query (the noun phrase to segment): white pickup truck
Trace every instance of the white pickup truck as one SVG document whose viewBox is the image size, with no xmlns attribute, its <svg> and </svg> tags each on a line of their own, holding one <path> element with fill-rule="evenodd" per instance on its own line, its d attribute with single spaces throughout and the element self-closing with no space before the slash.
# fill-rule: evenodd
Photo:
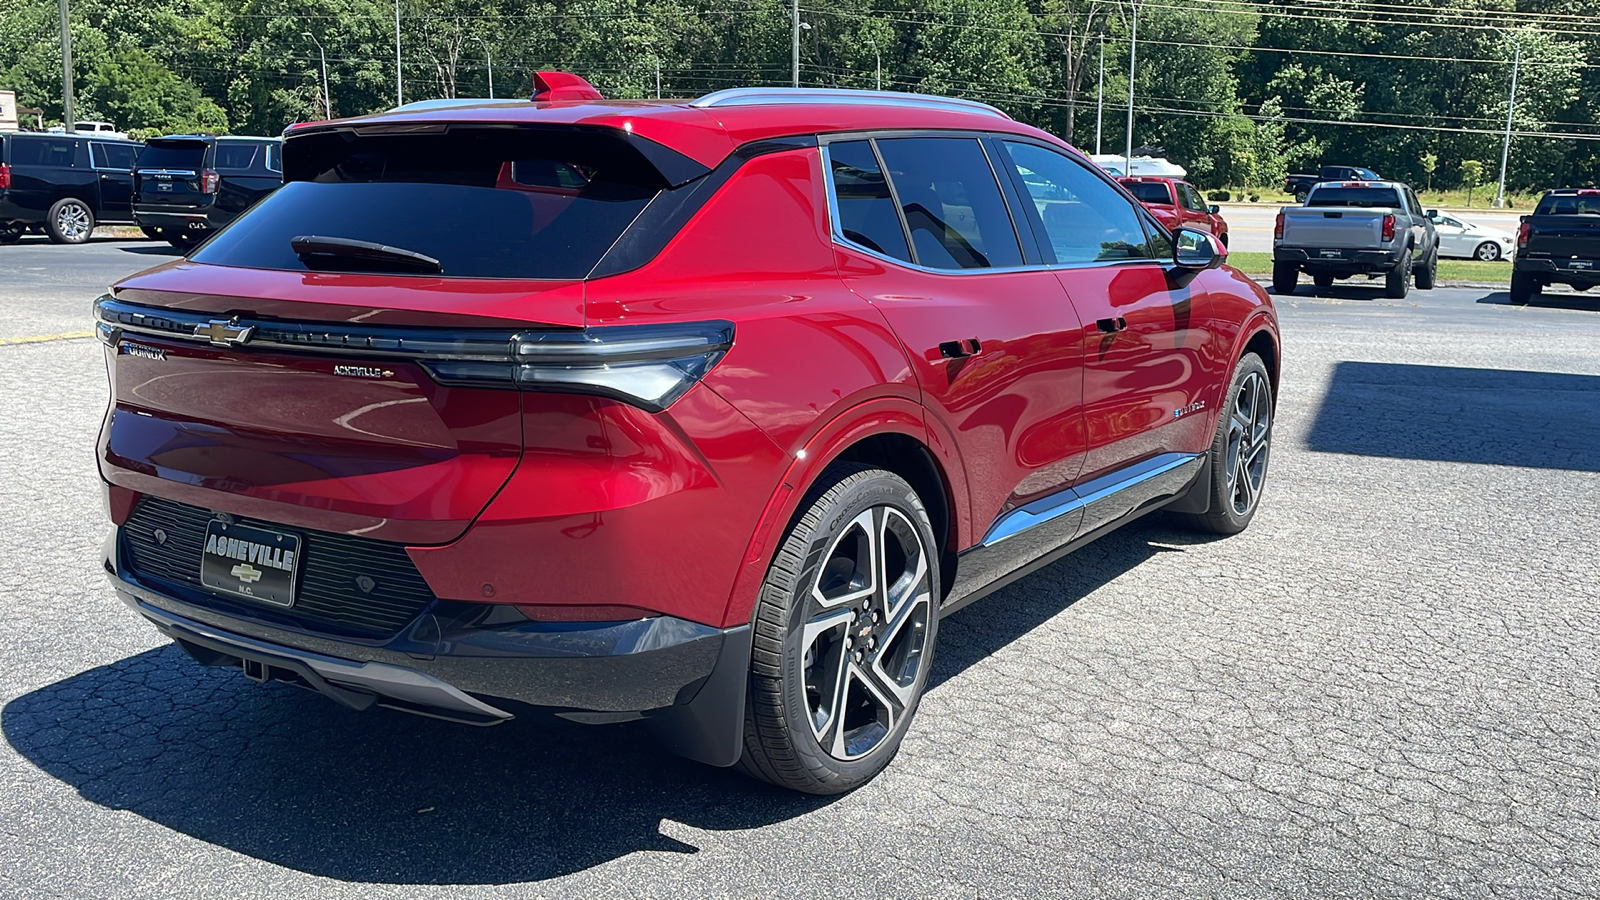
<svg viewBox="0 0 1600 900">
<path fill-rule="evenodd" d="M 1398 299 L 1407 296 L 1413 276 L 1419 289 L 1428 290 L 1434 287 L 1438 261 L 1438 247 L 1435 229 L 1410 187 L 1394 182 L 1352 181 L 1321 183 L 1313 187 L 1303 206 L 1281 208 L 1274 227 L 1273 290 L 1281 295 L 1294 293 L 1301 271 L 1310 274 L 1318 288 L 1329 288 L 1336 279 L 1362 275 L 1370 277 L 1385 276 L 1385 296 Z"/>
</svg>

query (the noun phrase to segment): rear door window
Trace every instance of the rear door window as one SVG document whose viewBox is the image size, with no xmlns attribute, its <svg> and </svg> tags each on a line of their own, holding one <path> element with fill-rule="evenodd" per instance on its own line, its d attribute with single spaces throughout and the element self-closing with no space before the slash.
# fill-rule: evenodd
<svg viewBox="0 0 1600 900">
<path fill-rule="evenodd" d="M 901 261 L 910 262 L 911 258 L 902 224 L 889 187 L 870 143 L 866 141 L 846 141 L 828 144 L 831 177 L 834 193 L 834 207 L 842 237 L 854 244 Z"/>
<path fill-rule="evenodd" d="M 1138 212 L 1130 202 L 1106 182 L 1067 155 L 1033 144 L 1009 141 L 1004 143 L 1013 163 L 1018 179 L 1033 205 L 1035 227 L 1041 229 L 1058 264 L 1151 259 L 1154 255 Z"/>
<path fill-rule="evenodd" d="M 449 277 L 541 279 L 575 279 L 584 277 L 666 183 L 662 176 L 637 149 L 619 137 L 572 129 L 452 127 L 448 132 L 433 134 L 354 136 L 347 132 L 327 132 L 291 138 L 285 147 L 286 183 L 216 236 L 192 257 L 197 262 L 252 268 L 291 270 L 381 271 L 387 274 L 413 274 L 384 261 L 356 256 L 300 256 L 290 243 L 302 237 L 333 238 L 400 249 L 438 260 L 440 274 Z"/>
<path fill-rule="evenodd" d="M 965 269 L 1021 266 L 1023 262 L 1020 246 L 1008 211 L 985 152 L 976 138 L 882 138 L 875 142 L 887 169 L 910 236 L 916 263 L 935 269 Z"/>
<path fill-rule="evenodd" d="M 131 145 L 94 142 L 90 146 L 92 163 L 95 168 L 115 170 L 127 172 L 133 168 L 137 155 L 137 148 Z"/>
</svg>

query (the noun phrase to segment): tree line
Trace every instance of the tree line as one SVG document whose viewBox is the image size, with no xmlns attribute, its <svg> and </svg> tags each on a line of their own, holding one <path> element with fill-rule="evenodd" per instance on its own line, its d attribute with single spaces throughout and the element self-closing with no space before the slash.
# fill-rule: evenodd
<svg viewBox="0 0 1600 900">
<path fill-rule="evenodd" d="M 1287 171 L 1313 171 L 1321 163 L 1362 165 L 1418 185 L 1451 188 L 1497 177 L 1514 59 L 1518 83 L 1507 186 L 1526 190 L 1600 179 L 1600 0 L 1137 0 L 804 0 L 800 74 L 804 85 L 917 91 L 982 99 L 1091 151 L 1121 152 L 1125 141 L 1130 42 L 1135 26 L 1134 144 L 1162 148 L 1201 185 L 1275 186 Z M 396 102 L 394 0 L 70 0 L 77 118 L 108 120 L 139 135 L 195 131 L 275 135 L 291 122 L 323 118 L 320 44 L 327 60 L 328 103 L 337 117 L 387 109 Z M 789 0 L 399 0 L 404 99 L 488 95 L 490 74 L 499 97 L 527 96 L 534 70 L 557 69 L 581 73 L 609 97 L 690 96 L 726 87 L 790 83 L 791 11 Z M 11 0 L 0 11 L 0 85 L 57 121 L 62 111 L 57 0 Z"/>
</svg>

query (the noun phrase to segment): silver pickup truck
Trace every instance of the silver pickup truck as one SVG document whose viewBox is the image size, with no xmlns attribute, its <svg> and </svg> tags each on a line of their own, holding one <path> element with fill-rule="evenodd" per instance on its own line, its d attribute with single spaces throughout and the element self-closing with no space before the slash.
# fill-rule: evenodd
<svg viewBox="0 0 1600 900">
<path fill-rule="evenodd" d="M 1400 183 L 1375 181 L 1325 182 L 1313 187 L 1303 206 L 1281 208 L 1275 223 L 1273 285 L 1276 294 L 1293 294 L 1301 272 L 1309 273 L 1318 288 L 1327 288 L 1337 279 L 1360 275 L 1385 277 L 1385 296 L 1392 298 L 1406 297 L 1414 274 L 1417 288 L 1428 291 L 1434 287 L 1438 261 L 1437 234 L 1411 188 Z"/>
</svg>

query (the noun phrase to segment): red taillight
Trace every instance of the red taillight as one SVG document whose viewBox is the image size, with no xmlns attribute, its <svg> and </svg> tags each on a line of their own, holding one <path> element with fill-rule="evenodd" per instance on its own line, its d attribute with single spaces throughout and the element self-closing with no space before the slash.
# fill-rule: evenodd
<svg viewBox="0 0 1600 900">
<path fill-rule="evenodd" d="M 0 163 L 0 190 L 10 189 L 11 175 L 9 164 Z"/>
<path fill-rule="evenodd" d="M 1282 239 L 1284 234 L 1285 226 L 1285 219 L 1284 214 L 1280 211 L 1276 216 L 1274 228 L 1274 235 L 1275 239 Z"/>
<path fill-rule="evenodd" d="M 1519 226 L 1517 241 L 1518 248 L 1525 248 L 1529 240 L 1531 228 L 1530 223 L 1526 221 L 1522 221 Z"/>
<path fill-rule="evenodd" d="M 200 172 L 200 191 L 207 194 L 216 193 L 218 189 L 220 178 L 216 171 L 207 169 Z"/>
<path fill-rule="evenodd" d="M 1387 241 L 1392 240 L 1395 235 L 1395 216 L 1391 214 L 1387 214 L 1383 217 L 1382 224 L 1382 240 Z"/>
</svg>

